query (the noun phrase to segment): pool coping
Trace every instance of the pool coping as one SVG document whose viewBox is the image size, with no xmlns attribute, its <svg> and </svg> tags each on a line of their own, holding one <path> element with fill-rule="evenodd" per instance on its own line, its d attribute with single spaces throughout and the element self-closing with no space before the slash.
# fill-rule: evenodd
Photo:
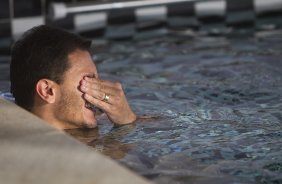
<svg viewBox="0 0 282 184">
<path fill-rule="evenodd" d="M 118 184 L 150 184 L 150 182 L 126 168 L 120 165 L 116 162 L 85 145 L 61 131 L 56 129 L 41 119 L 19 107 L 19 106 L 0 97 L 0 166 L 0 173 L 1 183 L 9 184 L 26 183 L 30 184 L 37 183 L 47 184 L 51 183 L 70 184 L 80 183 L 111 184 L 113 183 Z"/>
</svg>

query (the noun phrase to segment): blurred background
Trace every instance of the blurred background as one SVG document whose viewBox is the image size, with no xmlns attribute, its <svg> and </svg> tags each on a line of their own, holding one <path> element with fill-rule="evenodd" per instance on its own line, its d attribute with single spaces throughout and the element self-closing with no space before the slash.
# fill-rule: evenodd
<svg viewBox="0 0 282 184">
<path fill-rule="evenodd" d="M 282 24 L 282 0 L 179 0 L 153 0 L 125 1 L 103 0 L 94 1 L 89 0 L 1 0 L 0 5 L 0 53 L 9 53 L 10 44 L 14 41 L 26 30 L 34 26 L 42 24 L 48 24 L 64 28 L 90 38 L 122 39 L 127 39 L 140 38 L 139 33 L 141 33 L 141 38 L 148 35 L 154 35 L 165 34 L 173 32 L 191 33 L 191 31 L 202 32 L 214 35 L 219 35 L 237 32 L 251 32 L 259 30 L 272 29 L 280 28 Z"/>
</svg>

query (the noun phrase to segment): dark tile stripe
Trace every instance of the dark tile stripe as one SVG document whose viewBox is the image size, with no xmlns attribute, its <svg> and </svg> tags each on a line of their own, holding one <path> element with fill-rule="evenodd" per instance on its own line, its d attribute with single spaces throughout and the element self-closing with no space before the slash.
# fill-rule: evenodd
<svg viewBox="0 0 282 184">
<path fill-rule="evenodd" d="M 225 21 L 225 17 L 219 16 L 208 16 L 206 17 L 199 17 L 198 20 L 203 24 L 207 24 L 220 23 L 220 22 L 224 23 Z"/>
<path fill-rule="evenodd" d="M 107 20 L 108 24 L 113 25 L 124 24 L 131 23 L 135 22 L 135 18 L 134 9 L 125 9 L 123 10 L 117 10 L 108 12 Z"/>
<path fill-rule="evenodd" d="M 1 0 L 0 3 L 0 19 L 6 19 L 10 17 L 9 12 L 9 0 Z"/>
<path fill-rule="evenodd" d="M 167 5 L 167 13 L 168 17 L 171 16 L 195 16 L 195 12 L 194 3 L 192 2 L 182 2 L 184 3 L 179 3 L 171 4 Z"/>
<path fill-rule="evenodd" d="M 0 39 L 1 37 L 0 42 L 0 55 L 9 55 L 10 53 L 10 49 L 12 41 L 11 36 L 11 25 L 9 21 L 5 21 L 4 23 L 4 21 L 0 23 Z"/>
<path fill-rule="evenodd" d="M 26 17 L 42 15 L 42 10 L 41 1 L 39 0 L 14 0 L 14 17 L 18 18 L 21 17 Z"/>
<path fill-rule="evenodd" d="M 4 22 L 0 22 L 0 37 L 9 37 L 11 34 L 11 26 L 10 21 L 2 21 Z"/>
<path fill-rule="evenodd" d="M 237 11 L 254 10 L 254 3 L 253 1 L 255 0 L 226 0 L 227 9 L 227 13 L 230 12 Z"/>
<path fill-rule="evenodd" d="M 255 20 L 248 20 L 250 21 L 246 21 L 236 22 L 231 24 L 227 23 L 228 28 L 229 27 L 232 27 L 237 29 L 246 28 L 250 28 L 255 27 Z"/>
<path fill-rule="evenodd" d="M 282 9 L 278 11 L 276 11 L 264 12 L 256 15 L 256 17 L 261 18 L 266 17 L 270 17 L 268 18 L 273 17 L 275 17 L 282 16 Z M 282 23 L 282 18 L 281 21 Z"/>
<path fill-rule="evenodd" d="M 144 31 L 151 30 L 164 27 L 167 25 L 167 22 L 163 21 L 150 21 L 146 22 L 138 23 L 136 26 L 136 30 L 139 31 Z"/>
<path fill-rule="evenodd" d="M 75 27 L 74 22 L 74 15 L 68 15 L 66 18 L 57 20 L 56 21 L 46 20 L 46 23 L 49 25 L 58 27 L 70 30 L 74 30 Z"/>
<path fill-rule="evenodd" d="M 88 38 L 99 38 L 104 37 L 106 30 L 105 28 L 100 28 L 102 29 L 97 29 L 88 31 L 84 31 L 79 33 L 80 35 Z"/>
</svg>

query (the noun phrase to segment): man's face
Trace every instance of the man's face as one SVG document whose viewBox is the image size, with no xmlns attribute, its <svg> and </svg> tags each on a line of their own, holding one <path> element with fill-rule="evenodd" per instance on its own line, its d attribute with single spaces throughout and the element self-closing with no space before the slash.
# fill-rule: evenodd
<svg viewBox="0 0 282 184">
<path fill-rule="evenodd" d="M 86 128 L 93 128 L 97 126 L 96 118 L 95 115 L 95 111 L 94 111 L 86 105 L 86 103 L 82 96 L 83 95 L 79 88 L 80 82 L 85 76 L 98 78 L 98 76 L 96 67 L 91 58 L 89 52 L 80 50 L 77 50 L 68 55 L 68 60 L 70 67 L 65 73 L 63 77 L 63 82 L 59 86 L 59 92 L 56 98 L 56 103 L 54 107 L 54 111 L 55 119 L 63 125 L 64 129 L 73 128 L 85 127 Z"/>
</svg>

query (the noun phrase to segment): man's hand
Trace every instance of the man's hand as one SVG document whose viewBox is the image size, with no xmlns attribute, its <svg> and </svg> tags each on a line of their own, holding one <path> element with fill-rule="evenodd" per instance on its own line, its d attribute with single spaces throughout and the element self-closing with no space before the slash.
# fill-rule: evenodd
<svg viewBox="0 0 282 184">
<path fill-rule="evenodd" d="M 120 83 L 116 83 L 104 80 L 97 79 L 95 78 L 86 77 L 81 81 L 80 90 L 84 93 L 83 95 L 84 99 L 93 105 L 101 109 L 106 113 L 108 117 L 114 124 L 119 125 L 133 123 L 136 119 L 136 115 L 131 109 L 128 103 L 121 85 Z"/>
</svg>

